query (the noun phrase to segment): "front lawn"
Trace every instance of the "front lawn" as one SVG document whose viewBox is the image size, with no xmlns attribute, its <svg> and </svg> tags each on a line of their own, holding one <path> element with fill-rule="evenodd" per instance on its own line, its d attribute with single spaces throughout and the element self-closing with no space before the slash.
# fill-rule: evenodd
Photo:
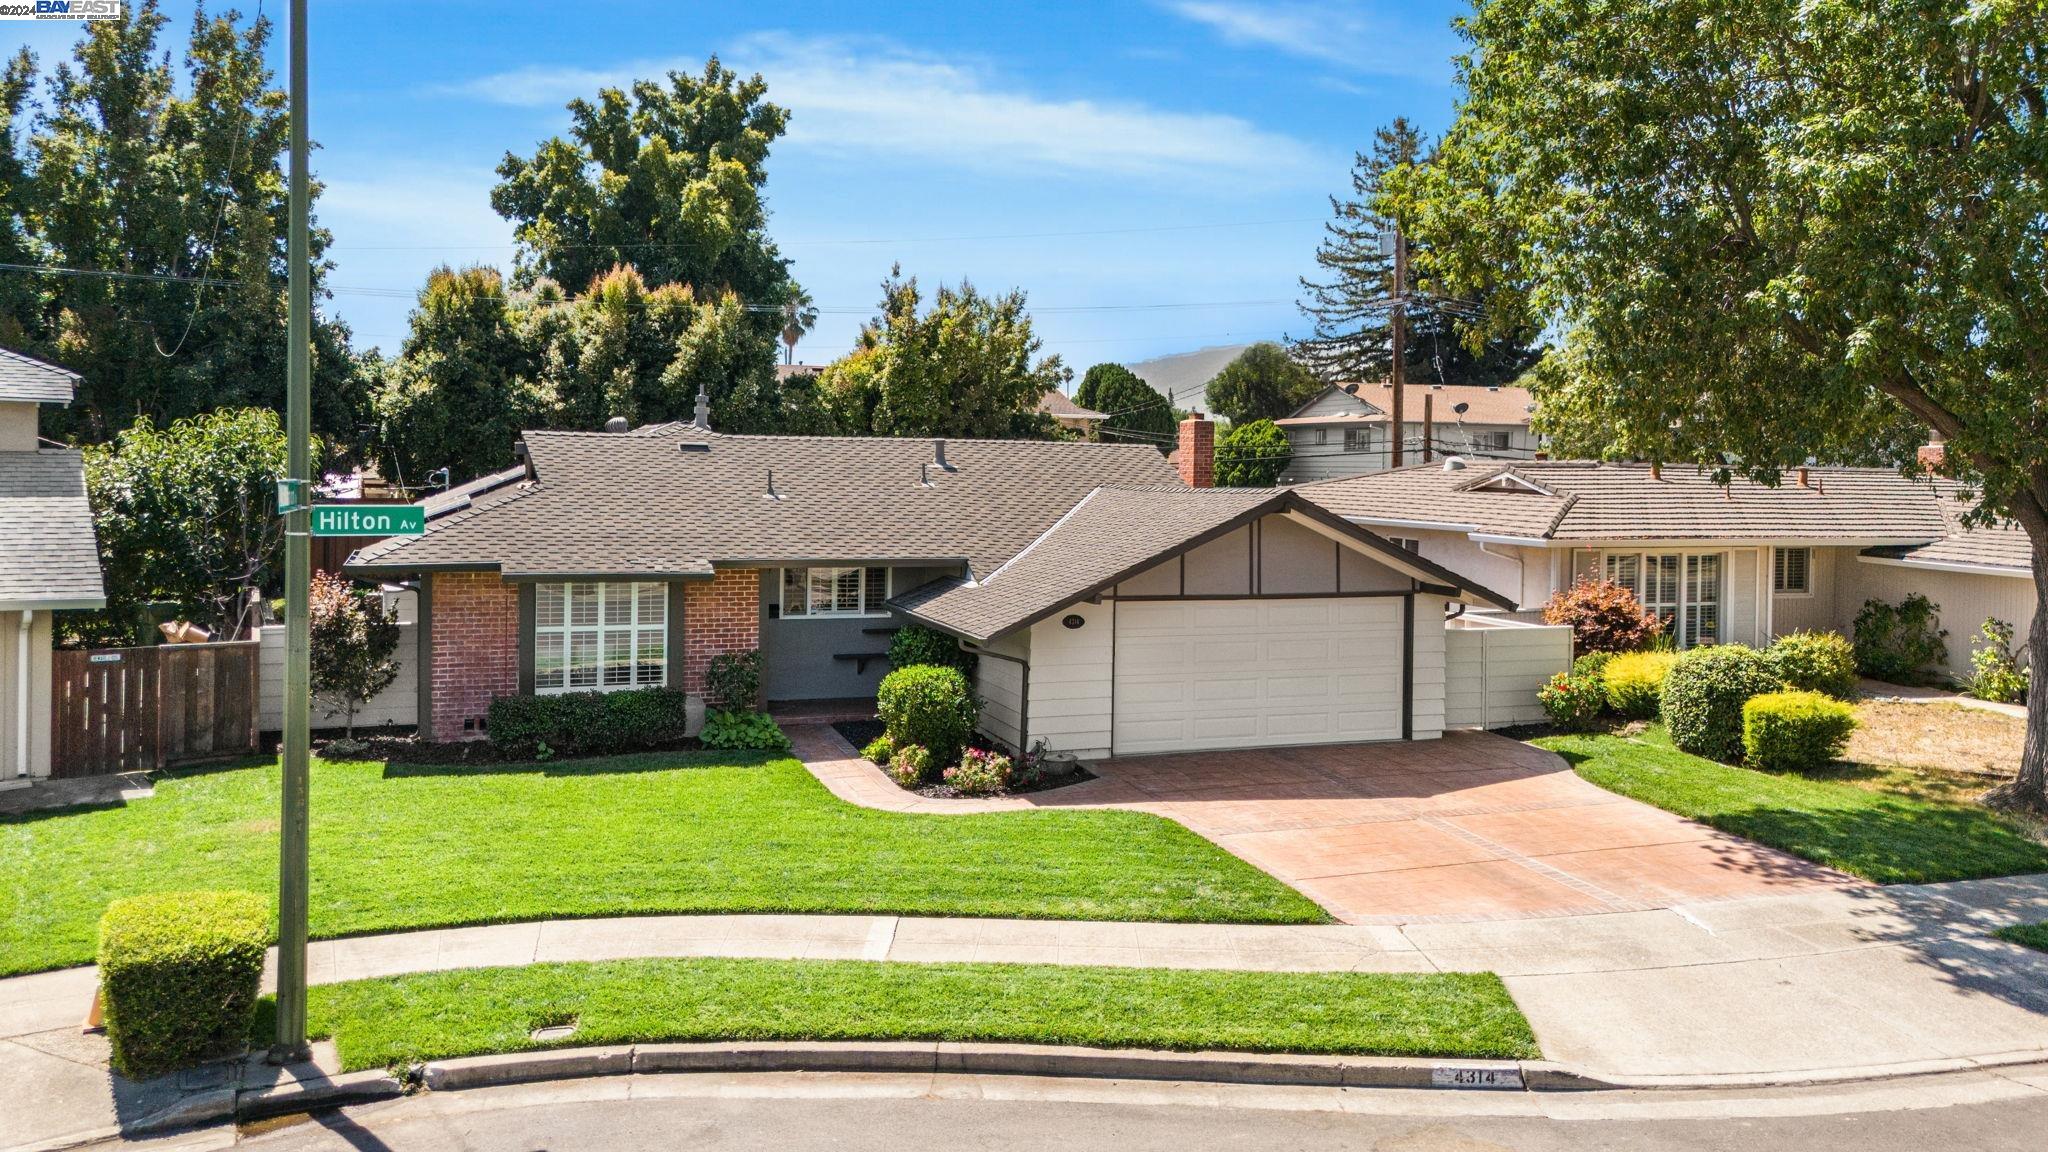
<svg viewBox="0 0 2048 1152">
<path fill-rule="evenodd" d="M 2048 871 L 2048 847 L 2031 838 L 2024 828 L 1984 808 L 1819 776 L 1767 773 L 1717 763 L 1676 750 L 1660 727 L 1653 727 L 1637 737 L 1609 734 L 1550 736 L 1534 742 L 1563 756 L 1583 778 L 1601 787 L 1722 830 L 1879 883 L 1923 883 Z M 1868 775 L 1855 765 L 1837 771 L 1850 778 Z"/>
<path fill-rule="evenodd" d="M 1047 811 L 952 816 L 887 813 L 849 805 L 833 797 L 794 759 L 746 754 L 660 753 L 548 765 L 424 768 L 315 761 L 311 802 L 312 932 L 327 937 L 476 923 L 653 913 L 816 912 L 1261 923 L 1326 923 L 1328 915 L 1300 894 L 1167 819 L 1124 811 Z M 98 918 L 110 899 L 144 892 L 196 887 L 275 891 L 279 769 L 273 763 L 162 777 L 154 797 L 118 807 L 33 813 L 0 820 L 0 976 L 91 962 Z"/>
<path fill-rule="evenodd" d="M 1539 1054 L 1529 1025 L 1493 974 L 1288 973 L 996 964 L 931 964 L 713 958 L 634 960 L 461 970 L 313 986 L 309 1006 L 309 1031 L 334 1038 L 343 1067 L 351 1071 L 423 1060 L 548 1047 L 687 1041 L 766 1040 L 923 1040 L 1006 1042 L 1190 1050 L 1208 1049 L 1491 1058 L 1535 1057 Z M 534 1029 L 574 1022 L 568 1035 L 535 1041 Z"/>
</svg>

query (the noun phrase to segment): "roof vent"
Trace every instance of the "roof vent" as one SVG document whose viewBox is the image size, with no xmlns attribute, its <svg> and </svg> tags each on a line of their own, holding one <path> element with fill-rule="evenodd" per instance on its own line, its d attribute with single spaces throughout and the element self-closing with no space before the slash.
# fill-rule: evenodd
<svg viewBox="0 0 2048 1152">
<path fill-rule="evenodd" d="M 1463 458 L 1456 456 L 1449 456 L 1444 461 L 1442 467 L 1444 471 L 1449 472 L 1461 471 L 1467 469 L 1467 464 Z"/>
<path fill-rule="evenodd" d="M 767 487 L 765 498 L 779 501 L 785 497 L 775 489 L 773 469 L 769 468 L 767 472 Z"/>
<path fill-rule="evenodd" d="M 705 385 L 701 383 L 695 401 L 693 417 L 691 422 L 694 427 L 706 430 L 710 430 L 710 405 Z"/>
<path fill-rule="evenodd" d="M 606 421 L 604 428 L 605 433 L 617 434 L 627 432 L 630 426 L 628 420 L 622 416 L 613 416 Z"/>
<path fill-rule="evenodd" d="M 708 453 L 711 447 L 708 443 L 685 441 L 679 443 L 678 447 L 680 452 L 687 454 L 692 453 Z"/>
<path fill-rule="evenodd" d="M 946 441 L 942 438 L 934 438 L 934 455 L 933 464 L 942 471 L 947 472 L 958 471 L 955 467 L 949 464 L 946 457 Z"/>
</svg>

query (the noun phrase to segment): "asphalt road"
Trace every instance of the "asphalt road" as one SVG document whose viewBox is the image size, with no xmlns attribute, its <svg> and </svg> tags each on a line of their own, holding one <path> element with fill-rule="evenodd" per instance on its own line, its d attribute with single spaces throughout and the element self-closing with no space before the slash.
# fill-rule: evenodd
<svg viewBox="0 0 2048 1152">
<path fill-rule="evenodd" d="M 1943 1077 L 1841 1089 L 1738 1093 L 1523 1094 L 1279 1089 L 987 1078 L 800 1076 L 622 1078 L 432 1095 L 164 1142 L 180 1150 L 234 1145 L 255 1152 L 398 1152 L 455 1150 L 605 1152 L 639 1149 L 938 1152 L 984 1149 L 1059 1149 L 1063 1152 L 1185 1152 L 1215 1148 L 1364 1152 L 1570 1152 L 1739 1149 L 1743 1152 L 1990 1152 L 2043 1149 L 2048 1125 L 2048 1073 Z"/>
</svg>

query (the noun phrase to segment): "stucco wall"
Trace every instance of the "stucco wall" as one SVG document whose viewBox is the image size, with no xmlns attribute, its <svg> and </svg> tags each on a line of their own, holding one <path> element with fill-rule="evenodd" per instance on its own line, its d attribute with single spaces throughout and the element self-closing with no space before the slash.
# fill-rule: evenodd
<svg viewBox="0 0 2048 1152">
<path fill-rule="evenodd" d="M 1800 630 L 1824 631 L 1836 628 L 1835 585 L 1839 564 L 1854 563 L 1855 549 L 1813 547 L 1810 554 L 1809 594 L 1772 593 L 1770 610 L 1770 630 L 1774 636 Z"/>
<path fill-rule="evenodd" d="M 2015 645 L 2023 644 L 2033 618 L 2035 597 L 2032 580 L 2026 578 L 1945 572 L 1923 568 L 1878 564 L 1863 559 L 1843 557 L 1835 570 L 1834 595 L 1835 627 L 1847 635 L 1852 634 L 1853 619 L 1866 599 L 1879 599 L 1895 603 L 1914 591 L 1925 595 L 1939 605 L 1941 626 L 1947 631 L 1948 675 L 1958 679 L 1968 674 L 1970 653 L 1978 629 L 1987 617 L 1999 618 L 2015 626 Z"/>
</svg>

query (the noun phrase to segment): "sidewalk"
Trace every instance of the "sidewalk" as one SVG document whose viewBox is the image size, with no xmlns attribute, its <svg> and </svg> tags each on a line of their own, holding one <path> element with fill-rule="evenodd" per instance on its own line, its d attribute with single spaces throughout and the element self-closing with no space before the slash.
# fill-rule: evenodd
<svg viewBox="0 0 2048 1152">
<path fill-rule="evenodd" d="M 321 983 L 417 971 L 554 961 L 702 955 L 919 961 L 980 961 L 1236 969 L 1381 971 L 1490 970 L 1500 974 L 1536 1030 L 1546 1057 L 1603 1078 L 1644 1084 L 1767 1083 L 1932 1071 L 2048 1056 L 2048 956 L 1989 939 L 1988 930 L 2015 922 L 2048 920 L 2048 875 L 1954 884 L 1834 891 L 1584 917 L 1396 926 L 1235 926 L 851 916 L 664 916 L 497 925 L 315 942 L 310 951 L 310 977 Z M 97 980 L 92 968 L 78 968 L 0 981 L 0 1076 L 15 1098 L 39 1105 L 0 1112 L 0 1149 L 109 1128 L 185 1091 L 177 1084 L 128 1085 L 106 1072 L 104 1039 L 79 1029 Z"/>
</svg>

